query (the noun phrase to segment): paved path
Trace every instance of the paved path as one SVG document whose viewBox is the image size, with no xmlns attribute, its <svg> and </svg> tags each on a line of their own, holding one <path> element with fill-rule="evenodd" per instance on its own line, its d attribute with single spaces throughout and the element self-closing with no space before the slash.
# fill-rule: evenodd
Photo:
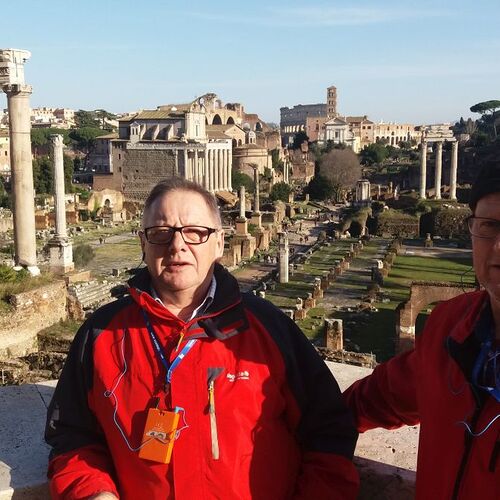
<svg viewBox="0 0 500 500">
<path fill-rule="evenodd" d="M 390 242 L 385 239 L 372 239 L 370 245 L 375 244 L 376 250 L 366 246 L 352 262 L 350 268 L 342 275 L 338 277 L 334 285 L 325 291 L 321 304 L 329 311 L 335 307 L 356 307 L 361 300 L 361 295 L 367 288 L 371 281 L 371 268 L 374 264 L 375 259 L 382 259 L 386 249 Z"/>
</svg>

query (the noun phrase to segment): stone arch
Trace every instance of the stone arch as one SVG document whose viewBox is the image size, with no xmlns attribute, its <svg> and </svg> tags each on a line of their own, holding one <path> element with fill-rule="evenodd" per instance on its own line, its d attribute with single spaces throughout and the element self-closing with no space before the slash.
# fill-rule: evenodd
<svg viewBox="0 0 500 500">
<path fill-rule="evenodd" d="M 233 117 L 230 116 L 230 118 L 229 116 L 226 122 L 226 124 L 235 124 L 235 122 L 233 118 Z"/>
<path fill-rule="evenodd" d="M 234 148 L 238 146 L 237 140 L 233 138 L 232 141 L 232 147 Z"/>
<path fill-rule="evenodd" d="M 262 127 L 263 128 L 261 123 L 259 122 L 257 122 L 255 126 L 255 131 L 262 131 Z"/>
<path fill-rule="evenodd" d="M 212 125 L 220 125 L 222 124 L 222 120 L 220 115 L 219 114 L 215 114 L 213 117 L 212 121 Z"/>
<path fill-rule="evenodd" d="M 411 283 L 410 288 L 410 295 L 408 300 L 399 304 L 396 309 L 396 353 L 400 353 L 412 349 L 415 342 L 415 324 L 418 314 L 428 305 L 437 302 L 448 300 L 464 293 L 475 289 L 474 285 L 455 285 L 450 283 L 420 282 L 416 281 Z"/>
</svg>

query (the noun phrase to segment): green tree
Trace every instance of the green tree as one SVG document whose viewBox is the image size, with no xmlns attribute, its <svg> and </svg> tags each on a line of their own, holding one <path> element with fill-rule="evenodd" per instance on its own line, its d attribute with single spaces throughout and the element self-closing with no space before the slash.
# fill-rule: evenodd
<svg viewBox="0 0 500 500">
<path fill-rule="evenodd" d="M 10 197 L 5 188 L 3 179 L 0 176 L 0 207 L 5 208 L 11 208 L 11 201 Z"/>
<path fill-rule="evenodd" d="M 247 192 L 253 192 L 255 187 L 254 182 L 252 178 L 246 174 L 240 171 L 233 169 L 232 172 L 232 185 L 233 189 L 238 190 L 243 185 Z"/>
<path fill-rule="evenodd" d="M 87 158 L 92 151 L 95 146 L 95 139 L 104 133 L 100 128 L 84 127 L 85 128 L 75 129 L 71 130 L 69 136 L 74 142 L 75 148 L 85 154 L 84 164 L 86 164 Z"/>
<path fill-rule="evenodd" d="M 33 173 L 34 189 L 37 194 L 52 194 L 54 191 L 54 187 L 53 170 L 51 162 L 49 156 L 43 156 L 34 159 L 32 164 L 33 166 Z"/>
<path fill-rule="evenodd" d="M 316 175 L 309 183 L 305 191 L 310 195 L 311 199 L 321 201 L 333 198 L 335 195 L 335 189 L 331 181 L 327 178 L 320 175 Z"/>
<path fill-rule="evenodd" d="M 64 144 L 68 145 L 70 142 L 69 131 L 65 129 L 53 128 L 31 128 L 31 143 L 34 155 L 37 156 L 39 148 L 44 148 L 48 147 L 51 135 L 62 135 Z"/>
<path fill-rule="evenodd" d="M 289 197 L 290 192 L 291 194 L 292 189 L 290 185 L 284 182 L 279 182 L 272 186 L 270 194 L 270 198 L 272 201 L 276 201 L 280 200 L 288 203 Z"/>
<path fill-rule="evenodd" d="M 368 166 L 381 163 L 389 156 L 389 152 L 384 144 L 378 143 L 366 145 L 361 151 L 360 154 L 360 160 L 363 165 L 368 165 Z"/>
<path fill-rule="evenodd" d="M 496 121 L 497 116 L 497 112 L 500 108 L 500 100 L 491 100 L 487 101 L 481 102 L 470 107 L 470 111 L 472 112 L 481 114 L 482 118 L 485 123 L 490 123 L 492 127 L 493 133 L 495 139 L 497 138 Z"/>
<path fill-rule="evenodd" d="M 100 126 L 102 130 L 109 130 L 109 131 L 113 130 L 113 127 L 107 123 L 106 124 L 106 120 L 112 120 L 116 119 L 116 115 L 109 112 L 103 109 L 98 109 L 94 112 L 96 117 L 100 122 Z"/>
<path fill-rule="evenodd" d="M 70 193 L 74 192 L 72 181 L 73 174 L 74 170 L 74 162 L 72 158 L 64 154 L 64 168 L 65 188 L 65 192 Z"/>
<path fill-rule="evenodd" d="M 85 127 L 94 128 L 100 128 L 100 120 L 96 119 L 95 112 L 82 110 L 75 111 L 75 120 L 77 128 L 87 128 Z"/>
</svg>

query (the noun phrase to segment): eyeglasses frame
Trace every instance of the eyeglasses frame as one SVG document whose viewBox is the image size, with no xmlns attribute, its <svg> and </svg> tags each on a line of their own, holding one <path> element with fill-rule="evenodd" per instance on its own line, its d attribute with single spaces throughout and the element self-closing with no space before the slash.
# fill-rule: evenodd
<svg viewBox="0 0 500 500">
<path fill-rule="evenodd" d="M 477 235 L 472 232 L 472 227 L 473 222 L 475 219 L 484 220 L 488 220 L 498 222 L 500 226 L 500 220 L 487 217 L 480 217 L 473 215 L 472 215 L 467 218 L 467 224 L 469 231 L 471 235 L 477 238 L 486 239 L 492 240 L 497 238 L 500 233 L 500 232 L 495 236 L 487 237 L 489 236 L 481 236 Z"/>
<path fill-rule="evenodd" d="M 179 227 L 171 226 L 167 226 L 159 225 L 157 226 L 151 226 L 144 229 L 143 233 L 147 242 L 154 245 L 169 245 L 174 238 L 176 232 L 179 232 L 185 244 L 190 245 L 198 245 L 206 243 L 209 239 L 212 234 L 217 232 L 221 229 L 198 225 L 194 225 L 178 226 Z M 187 241 L 185 240 L 183 232 L 184 228 L 193 227 L 207 229 L 208 233 L 206 240 L 198 243 Z M 148 230 L 156 228 L 167 228 L 173 230 L 171 234 L 171 238 L 165 243 L 155 243 L 150 241 L 148 237 Z"/>
</svg>

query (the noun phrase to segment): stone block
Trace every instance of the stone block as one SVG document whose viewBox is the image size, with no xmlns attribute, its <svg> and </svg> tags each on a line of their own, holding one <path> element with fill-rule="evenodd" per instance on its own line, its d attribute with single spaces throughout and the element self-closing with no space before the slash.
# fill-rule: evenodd
<svg viewBox="0 0 500 500">
<path fill-rule="evenodd" d="M 325 319 L 325 346 L 329 349 L 337 351 L 343 350 L 343 324 L 342 320 L 338 319 Z"/>
<path fill-rule="evenodd" d="M 305 319 L 307 316 L 307 311 L 304 309 L 294 310 L 294 319 L 295 321 Z"/>
</svg>

